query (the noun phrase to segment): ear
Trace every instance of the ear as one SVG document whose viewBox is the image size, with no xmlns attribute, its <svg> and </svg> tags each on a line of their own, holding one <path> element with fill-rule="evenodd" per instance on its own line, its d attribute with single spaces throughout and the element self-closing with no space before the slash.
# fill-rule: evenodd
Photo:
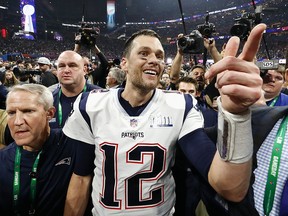
<svg viewBox="0 0 288 216">
<path fill-rule="evenodd" d="M 86 75 L 85 68 L 84 66 L 83 68 L 83 75 L 85 76 Z"/>
<path fill-rule="evenodd" d="M 47 112 L 47 118 L 49 121 L 53 118 L 56 111 L 55 107 L 52 107 L 48 109 Z"/>
<path fill-rule="evenodd" d="M 123 57 L 122 57 L 121 61 L 120 66 L 123 72 L 124 71 L 126 74 L 128 70 L 127 68 L 128 66 L 127 58 Z"/>
</svg>

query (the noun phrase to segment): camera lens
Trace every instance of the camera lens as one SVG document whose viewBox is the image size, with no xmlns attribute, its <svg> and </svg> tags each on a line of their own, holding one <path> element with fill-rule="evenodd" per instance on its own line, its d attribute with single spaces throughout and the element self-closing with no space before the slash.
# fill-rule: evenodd
<svg viewBox="0 0 288 216">
<path fill-rule="evenodd" d="M 241 38 L 246 38 L 244 37 L 248 36 L 249 31 L 249 27 L 245 24 L 244 24 L 238 23 L 240 24 L 236 24 L 232 27 L 230 32 L 232 36 L 237 36 Z"/>
<path fill-rule="evenodd" d="M 183 47 L 187 46 L 187 41 L 185 37 L 182 37 L 184 38 L 180 38 L 178 41 L 178 45 L 181 47 Z"/>
<path fill-rule="evenodd" d="M 203 34 L 205 36 L 209 37 L 212 33 L 210 30 L 210 28 L 204 28 L 203 31 L 202 35 Z"/>
</svg>

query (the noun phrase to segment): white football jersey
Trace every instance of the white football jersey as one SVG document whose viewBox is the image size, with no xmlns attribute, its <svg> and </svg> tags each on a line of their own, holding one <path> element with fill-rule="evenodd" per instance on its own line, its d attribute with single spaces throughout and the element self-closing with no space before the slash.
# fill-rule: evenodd
<svg viewBox="0 0 288 216">
<path fill-rule="evenodd" d="M 185 110 L 186 101 L 182 93 L 168 92 L 156 89 L 155 93 L 149 103 L 139 116 L 129 116 L 120 103 L 118 93 L 119 89 L 112 89 L 108 90 L 97 90 L 90 92 L 88 97 L 81 98 L 81 94 L 74 103 L 74 109 L 67 121 L 63 130 L 67 136 L 95 146 L 95 165 L 92 197 L 94 206 L 93 210 L 93 214 L 99 216 L 114 215 L 137 216 L 143 215 L 160 216 L 165 216 L 169 214 L 175 203 L 175 186 L 171 168 L 174 163 L 174 159 L 177 140 L 183 136 L 199 128 L 203 127 L 203 118 L 201 113 L 197 108 L 195 99 Z"/>
</svg>

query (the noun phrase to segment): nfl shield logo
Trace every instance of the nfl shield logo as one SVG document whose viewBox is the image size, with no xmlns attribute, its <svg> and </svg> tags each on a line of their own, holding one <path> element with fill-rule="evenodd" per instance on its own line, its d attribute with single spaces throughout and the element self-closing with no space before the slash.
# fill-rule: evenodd
<svg viewBox="0 0 288 216">
<path fill-rule="evenodd" d="M 134 128 L 135 127 L 137 127 L 138 123 L 136 119 L 130 119 L 130 126 Z"/>
</svg>

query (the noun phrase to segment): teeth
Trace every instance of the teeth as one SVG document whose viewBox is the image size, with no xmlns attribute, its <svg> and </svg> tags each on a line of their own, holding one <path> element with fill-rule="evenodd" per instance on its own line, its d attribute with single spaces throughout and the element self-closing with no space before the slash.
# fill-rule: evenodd
<svg viewBox="0 0 288 216">
<path fill-rule="evenodd" d="M 147 70 L 149 71 L 144 71 L 145 74 L 156 75 L 156 72 L 154 71 Z"/>
</svg>

